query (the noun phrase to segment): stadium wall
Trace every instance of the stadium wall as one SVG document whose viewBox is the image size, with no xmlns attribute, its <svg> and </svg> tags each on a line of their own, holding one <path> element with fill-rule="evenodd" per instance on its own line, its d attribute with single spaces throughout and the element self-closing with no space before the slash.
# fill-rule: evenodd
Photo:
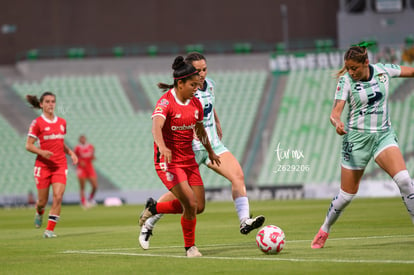
<svg viewBox="0 0 414 275">
<path fill-rule="evenodd" d="M 111 48 L 115 46 L 136 44 L 147 45 L 151 43 L 182 46 L 190 43 L 241 42 L 261 41 L 265 43 L 275 43 L 283 41 L 284 36 L 282 28 L 281 3 L 287 7 L 288 36 L 290 40 L 325 38 L 336 39 L 336 13 L 339 5 L 338 1 L 326 0 L 311 1 L 301 0 L 266 0 L 253 2 L 248 0 L 235 0 L 227 1 L 215 0 L 200 2 L 185 0 L 154 0 L 150 1 L 134 0 L 111 1 L 93 0 L 84 1 L 80 0 L 65 1 L 63 0 L 47 1 L 16 0 L 18 1 L 3 1 L 0 16 L 1 31 L 0 36 L 0 64 L 14 63 L 17 54 L 26 52 L 31 49 L 47 47 L 54 53 L 58 54 L 58 48 L 67 47 L 78 47 Z"/>
</svg>

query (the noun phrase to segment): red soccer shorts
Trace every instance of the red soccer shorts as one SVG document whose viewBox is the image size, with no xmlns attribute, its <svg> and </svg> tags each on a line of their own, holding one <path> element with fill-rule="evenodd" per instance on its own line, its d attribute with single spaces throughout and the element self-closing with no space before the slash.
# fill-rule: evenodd
<svg viewBox="0 0 414 275">
<path fill-rule="evenodd" d="M 96 172 L 93 166 L 91 164 L 90 166 L 82 167 L 78 166 L 77 169 L 77 177 L 82 179 L 91 178 L 95 178 L 97 177 Z"/>
<path fill-rule="evenodd" d="M 167 188 L 169 190 L 179 183 L 187 180 L 190 186 L 198 186 L 203 185 L 203 181 L 202 181 L 198 166 L 178 167 L 175 165 L 170 163 L 166 165 L 164 163 L 159 163 L 161 164 L 156 163 L 155 165 L 157 174 L 163 183 Z"/>
<path fill-rule="evenodd" d="M 35 165 L 34 170 L 34 176 L 36 184 L 37 189 L 41 189 L 48 188 L 53 183 L 61 183 L 66 184 L 67 178 L 67 167 L 57 167 L 53 168 L 45 167 L 36 167 Z"/>
</svg>

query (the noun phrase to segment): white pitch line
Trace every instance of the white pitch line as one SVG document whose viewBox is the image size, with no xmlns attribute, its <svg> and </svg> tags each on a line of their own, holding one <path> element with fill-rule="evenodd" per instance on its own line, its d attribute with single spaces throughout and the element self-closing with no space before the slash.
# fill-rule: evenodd
<svg viewBox="0 0 414 275">
<path fill-rule="evenodd" d="M 311 259 L 289 258 L 283 258 L 275 256 L 275 257 L 270 256 L 265 258 L 266 257 L 223 257 L 207 256 L 203 256 L 197 259 L 229 260 L 240 260 L 247 261 L 245 260 L 254 261 L 275 261 L 298 262 L 321 262 L 344 263 L 377 263 L 400 264 L 414 264 L 414 260 L 358 260 L 336 259 Z M 70 250 L 61 252 L 63 254 L 79 254 L 102 255 L 111 255 L 126 256 L 149 257 L 177 258 L 189 258 L 184 256 L 161 254 L 147 254 L 137 253 L 115 252 L 107 252 L 89 251 L 85 251 Z"/>
<path fill-rule="evenodd" d="M 263 261 L 276 261 L 299 262 L 322 262 L 345 263 L 377 263 L 400 264 L 414 264 L 414 260 L 366 260 L 358 259 L 360 260 L 340 259 L 313 259 L 295 258 L 269 257 L 226 257 L 204 256 L 199 259 L 229 260 L 240 260 Z M 138 247 L 134 247 L 132 248 L 116 248 L 108 249 L 86 250 L 67 250 L 60 253 L 65 254 L 80 254 L 103 255 L 135 256 L 140 257 L 152 257 L 175 258 L 187 258 L 186 256 L 159 254 L 142 253 L 120 252 L 121 251 L 138 249 Z M 330 238 L 329 241 L 353 240 L 370 239 L 402 238 L 405 237 L 413 237 L 414 233 L 410 235 L 398 235 L 357 237 L 337 238 Z M 201 247 L 242 247 L 250 243 L 226 244 L 220 244 L 204 245 Z M 153 249 L 180 248 L 183 246 L 168 246 L 166 247 L 152 247 Z M 309 242 L 312 240 L 288 240 L 288 242 Z"/>
</svg>

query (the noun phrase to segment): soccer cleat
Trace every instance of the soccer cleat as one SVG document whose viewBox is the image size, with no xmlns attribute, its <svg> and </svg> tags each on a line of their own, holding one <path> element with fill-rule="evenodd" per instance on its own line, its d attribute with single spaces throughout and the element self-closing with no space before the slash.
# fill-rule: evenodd
<svg viewBox="0 0 414 275">
<path fill-rule="evenodd" d="M 156 206 L 157 202 L 152 198 L 148 198 L 146 202 L 146 204 L 144 209 L 141 213 L 139 217 L 139 226 L 141 226 L 142 227 L 147 219 L 153 215 L 155 215 L 151 212 L 151 208 L 153 208 Z"/>
<path fill-rule="evenodd" d="M 42 224 L 43 216 L 44 215 L 41 215 L 36 212 L 35 215 L 34 224 L 36 228 L 40 228 Z"/>
<path fill-rule="evenodd" d="M 323 248 L 327 239 L 330 233 L 324 232 L 321 228 L 314 238 L 311 244 L 311 248 L 314 249 L 318 249 Z"/>
<path fill-rule="evenodd" d="M 255 219 L 250 218 L 244 221 L 240 226 L 240 233 L 243 234 L 247 234 L 251 232 L 254 229 L 258 228 L 264 224 L 265 218 L 265 217 L 261 215 L 254 218 Z"/>
<path fill-rule="evenodd" d="M 149 229 L 148 230 L 144 224 L 141 228 L 140 234 L 138 239 L 139 241 L 140 246 L 145 250 L 149 249 L 150 244 L 149 241 L 149 240 L 152 235 L 152 230 Z"/>
<path fill-rule="evenodd" d="M 88 207 L 94 207 L 98 204 L 97 203 L 94 199 L 90 199 L 89 201 L 88 199 L 87 205 L 88 203 Z"/>
<path fill-rule="evenodd" d="M 56 238 L 57 236 L 54 232 L 49 230 L 45 230 L 45 231 L 43 235 L 44 238 Z"/>
<path fill-rule="evenodd" d="M 190 247 L 186 252 L 187 256 L 188 257 L 201 257 L 202 255 L 199 251 L 197 247 L 195 246 Z"/>
</svg>

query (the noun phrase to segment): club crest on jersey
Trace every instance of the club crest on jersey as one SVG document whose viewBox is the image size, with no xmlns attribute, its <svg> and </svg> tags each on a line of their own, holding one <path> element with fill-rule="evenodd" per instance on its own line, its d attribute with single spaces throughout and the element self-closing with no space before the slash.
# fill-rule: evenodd
<svg viewBox="0 0 414 275">
<path fill-rule="evenodd" d="M 167 107 L 167 106 L 169 103 L 170 102 L 166 99 L 162 99 L 159 104 L 161 106 Z"/>
<path fill-rule="evenodd" d="M 378 77 L 378 81 L 382 83 L 384 83 L 388 80 L 387 79 L 386 75 L 382 74 L 379 74 Z"/>
<path fill-rule="evenodd" d="M 198 120 L 199 116 L 199 111 L 197 110 L 196 109 L 194 114 L 196 119 Z"/>
</svg>

